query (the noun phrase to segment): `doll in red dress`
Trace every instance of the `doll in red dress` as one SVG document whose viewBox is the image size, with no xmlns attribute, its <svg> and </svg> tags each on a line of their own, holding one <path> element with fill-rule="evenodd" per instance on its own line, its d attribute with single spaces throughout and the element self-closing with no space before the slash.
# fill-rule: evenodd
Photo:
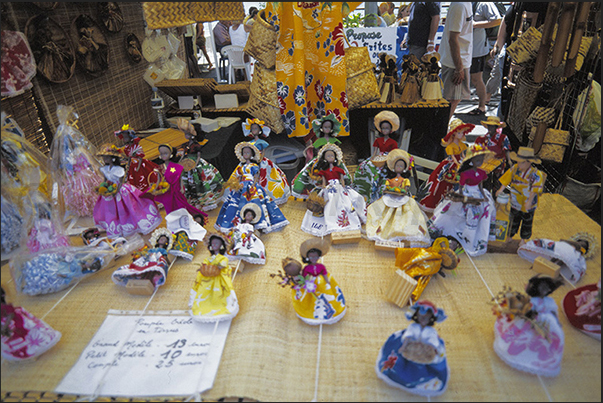
<svg viewBox="0 0 603 403">
<path fill-rule="evenodd" d="M 128 124 L 122 126 L 121 130 L 114 132 L 115 136 L 121 139 L 124 143 L 122 151 L 128 159 L 127 174 L 127 182 L 131 184 L 143 192 L 147 191 L 149 187 L 157 178 L 153 171 L 157 168 L 156 164 L 149 160 L 145 159 L 145 155 L 141 146 L 139 145 L 140 139 Z M 149 176 L 151 176 L 151 182 L 149 182 Z"/>
</svg>

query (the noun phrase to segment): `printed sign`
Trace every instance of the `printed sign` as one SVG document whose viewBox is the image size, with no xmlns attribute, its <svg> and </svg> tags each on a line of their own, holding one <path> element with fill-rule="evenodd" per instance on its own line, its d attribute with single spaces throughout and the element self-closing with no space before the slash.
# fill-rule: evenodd
<svg viewBox="0 0 603 403">
<path fill-rule="evenodd" d="M 384 52 L 392 55 L 396 55 L 396 49 L 397 27 L 377 28 L 378 27 L 369 28 L 361 28 L 353 27 L 351 28 L 344 28 L 345 35 L 352 46 L 368 47 L 368 48 L 372 63 L 378 64 L 379 60 L 378 57 L 379 53 Z"/>
</svg>

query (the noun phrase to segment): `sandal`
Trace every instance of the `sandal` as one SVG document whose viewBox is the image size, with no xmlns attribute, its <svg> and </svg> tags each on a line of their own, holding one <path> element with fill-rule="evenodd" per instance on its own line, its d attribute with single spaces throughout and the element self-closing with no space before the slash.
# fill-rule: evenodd
<svg viewBox="0 0 603 403">
<path fill-rule="evenodd" d="M 478 116 L 485 115 L 486 113 L 486 111 L 483 111 L 476 107 L 476 108 L 468 112 L 467 115 Z"/>
</svg>

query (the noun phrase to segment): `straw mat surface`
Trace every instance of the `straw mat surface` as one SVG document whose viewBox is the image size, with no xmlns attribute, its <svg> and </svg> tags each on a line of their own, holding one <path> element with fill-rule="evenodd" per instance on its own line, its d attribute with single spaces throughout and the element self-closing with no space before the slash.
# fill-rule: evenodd
<svg viewBox="0 0 603 403">
<path fill-rule="evenodd" d="M 539 378 L 513 369 L 501 361 L 492 349 L 494 317 L 488 302 L 505 284 L 521 291 L 532 274 L 531 264 L 515 254 L 489 254 L 473 259 L 479 273 L 464 253 L 455 275 L 434 278 L 422 295 L 444 309 L 449 319 L 435 327 L 446 344 L 451 383 L 443 396 L 432 400 L 461 401 L 601 401 L 601 344 L 571 327 L 562 313 L 560 319 L 565 332 L 566 343 L 561 372 L 556 378 Z M 265 266 L 248 265 L 236 276 L 234 283 L 240 306 L 239 314 L 232 323 L 214 386 L 202 398 L 212 400 L 234 396 L 265 401 L 308 401 L 314 398 L 319 328 L 306 325 L 296 317 L 290 299 L 290 290 L 282 288 L 269 275 L 281 268 L 281 259 L 290 256 L 299 260 L 299 244 L 310 236 L 299 229 L 306 208 L 303 202 L 292 200 L 280 207 L 291 224 L 281 231 L 261 236 L 267 250 L 267 262 Z M 376 377 L 374 367 L 378 351 L 390 334 L 408 326 L 403 310 L 384 299 L 384 295 L 394 271 L 393 252 L 375 251 L 372 243 L 364 239 L 356 244 L 333 245 L 322 261 L 344 291 L 348 311 L 339 323 L 323 327 L 317 395 L 319 401 L 392 401 L 425 399 L 388 386 Z M 129 295 L 111 282 L 111 268 L 82 281 L 44 320 L 64 334 L 59 344 L 32 363 L 2 363 L 2 397 L 12 397 L 5 392 L 42 391 L 51 392 L 75 362 L 104 319 L 108 309 L 142 310 L 150 297 Z M 600 238 L 601 228 L 561 195 L 545 194 L 535 215 L 533 236 L 554 239 L 566 238 L 579 231 L 588 231 Z M 179 259 L 170 270 L 167 283 L 160 288 L 148 307 L 149 311 L 185 309 L 196 268 L 209 252 L 200 245 L 192 263 Z M 43 317 L 65 292 L 35 297 L 16 295 L 6 263 L 2 268 L 2 282 L 9 302 L 24 307 L 38 317 Z M 600 276 L 601 256 L 600 250 L 588 263 L 588 271 L 578 285 L 594 284 Z M 573 286 L 566 284 L 552 294 L 558 305 Z M 218 209 L 209 213 L 211 226 L 216 220 Z M 125 264 L 129 259 L 125 256 L 118 264 Z"/>
</svg>

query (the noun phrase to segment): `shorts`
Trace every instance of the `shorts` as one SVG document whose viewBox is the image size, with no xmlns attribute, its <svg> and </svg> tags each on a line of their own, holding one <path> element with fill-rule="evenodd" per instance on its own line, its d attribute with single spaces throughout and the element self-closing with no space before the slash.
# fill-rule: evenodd
<svg viewBox="0 0 603 403">
<path fill-rule="evenodd" d="M 470 75 L 468 67 L 465 70 L 465 78 L 461 84 L 457 85 L 453 84 L 452 80 L 455 69 L 444 66 L 443 65 L 441 71 L 441 75 L 443 86 L 443 96 L 446 100 L 451 101 L 466 99 L 470 99 L 471 95 L 470 84 Z"/>
<path fill-rule="evenodd" d="M 485 68 L 486 60 L 488 55 L 472 58 L 472 63 L 470 68 L 470 72 L 471 74 L 483 72 Z"/>
<path fill-rule="evenodd" d="M 203 36 L 201 36 L 196 39 L 196 46 L 201 49 L 206 47 L 206 38 Z"/>
</svg>

